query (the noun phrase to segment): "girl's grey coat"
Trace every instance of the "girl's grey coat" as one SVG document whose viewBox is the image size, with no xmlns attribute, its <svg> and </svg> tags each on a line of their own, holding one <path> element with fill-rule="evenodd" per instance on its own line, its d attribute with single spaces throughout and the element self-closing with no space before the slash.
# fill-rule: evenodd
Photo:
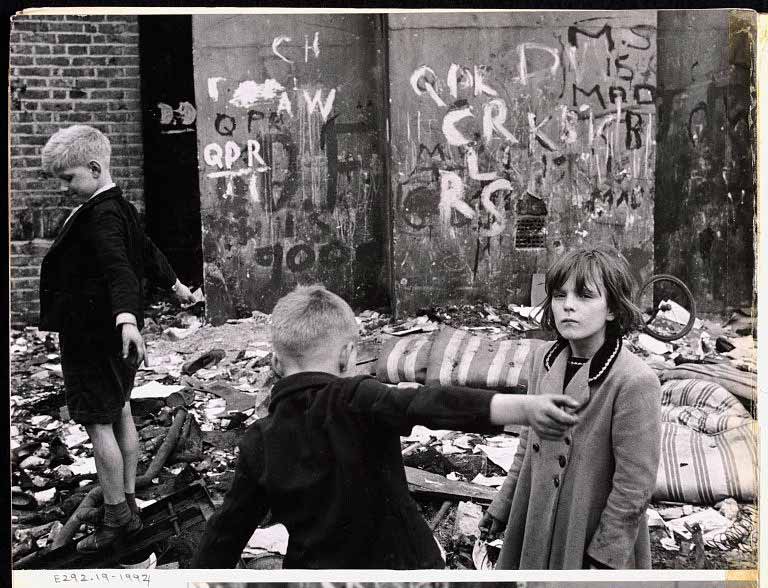
<svg viewBox="0 0 768 588">
<path fill-rule="evenodd" d="M 622 347 L 621 340 L 610 338 L 592 359 L 576 373 L 564 393 L 588 404 L 578 412 L 580 421 L 563 441 L 544 441 L 528 428 L 524 429 L 517 454 L 504 484 L 488 510 L 495 518 L 508 523 L 497 569 L 582 569 L 586 555 L 614 569 L 651 568 L 650 543 L 645 513 L 656 481 L 660 447 L 660 384 L 655 374 L 644 362 Z M 561 393 L 570 349 L 562 339 L 553 345 L 543 345 L 529 356 L 529 394 Z"/>
</svg>

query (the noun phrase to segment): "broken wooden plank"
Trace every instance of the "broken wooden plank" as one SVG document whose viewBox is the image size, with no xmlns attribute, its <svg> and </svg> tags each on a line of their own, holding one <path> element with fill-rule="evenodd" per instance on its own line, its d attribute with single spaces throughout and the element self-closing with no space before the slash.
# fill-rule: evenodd
<svg viewBox="0 0 768 588">
<path fill-rule="evenodd" d="M 443 476 L 411 467 L 405 466 L 406 476 L 410 491 L 416 494 L 427 495 L 445 499 L 462 500 L 468 500 L 484 504 L 489 504 L 498 492 L 494 489 L 466 482 L 449 480 Z"/>
</svg>

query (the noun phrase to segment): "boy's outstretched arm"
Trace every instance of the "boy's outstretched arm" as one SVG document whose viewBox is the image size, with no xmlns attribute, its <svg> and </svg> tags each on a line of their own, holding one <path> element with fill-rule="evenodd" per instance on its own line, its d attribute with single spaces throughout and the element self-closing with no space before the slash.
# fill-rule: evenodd
<svg viewBox="0 0 768 588">
<path fill-rule="evenodd" d="M 577 410 L 581 404 L 570 396 L 562 395 L 533 395 L 497 394 L 491 399 L 490 408 L 490 420 L 493 425 L 506 425 L 510 424 L 525 425 L 531 426 L 542 439 L 555 440 L 562 438 L 570 427 L 578 423 L 578 418 L 563 409 Z"/>
<path fill-rule="evenodd" d="M 143 252 L 144 264 L 144 268 L 147 275 L 151 280 L 164 287 L 169 288 L 176 282 L 177 277 L 167 258 L 162 252 L 148 236 L 144 234 Z"/>
<path fill-rule="evenodd" d="M 148 275 L 153 281 L 166 287 L 172 289 L 177 298 L 183 303 L 191 303 L 195 301 L 194 297 L 188 287 L 179 281 L 167 258 L 149 237 L 145 233 L 143 252 L 145 270 Z"/>
<path fill-rule="evenodd" d="M 266 498 L 249 473 L 242 454 L 238 460 L 232 485 L 222 505 L 208 521 L 201 541 L 191 567 L 205 569 L 219 569 L 234 568 L 241 556 L 243 550 L 254 530 L 262 522 L 268 511 Z"/>
<path fill-rule="evenodd" d="M 400 388 L 390 387 L 371 378 L 361 378 L 356 390 L 349 400 L 353 411 L 364 414 L 374 422 L 407 433 L 413 426 L 419 424 L 436 429 L 456 429 L 469 432 L 492 430 L 501 425 L 512 424 L 531 425 L 542 438 L 559 439 L 578 419 L 559 407 L 577 408 L 577 403 L 567 396 L 533 396 L 514 394 L 499 394 L 491 391 L 455 386 L 426 386 L 418 388 Z"/>
</svg>

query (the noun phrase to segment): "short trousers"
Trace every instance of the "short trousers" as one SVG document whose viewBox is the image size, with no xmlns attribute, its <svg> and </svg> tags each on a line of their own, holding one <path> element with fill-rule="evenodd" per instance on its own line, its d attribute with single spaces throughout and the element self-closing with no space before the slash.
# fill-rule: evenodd
<svg viewBox="0 0 768 588">
<path fill-rule="evenodd" d="M 60 337 L 61 356 L 67 406 L 71 420 L 81 424 L 110 424 L 119 421 L 125 403 L 129 401 L 137 369 L 117 353 L 104 353 L 94 352 L 86 355 L 75 352 L 68 352 L 65 338 Z"/>
</svg>

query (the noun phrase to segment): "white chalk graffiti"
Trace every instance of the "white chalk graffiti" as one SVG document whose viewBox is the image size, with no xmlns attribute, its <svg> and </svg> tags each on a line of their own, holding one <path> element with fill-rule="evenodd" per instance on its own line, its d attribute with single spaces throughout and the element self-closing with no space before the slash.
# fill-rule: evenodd
<svg viewBox="0 0 768 588">
<path fill-rule="evenodd" d="M 309 61 L 308 60 L 309 52 L 310 47 L 313 51 L 314 57 L 318 58 L 320 53 L 319 44 L 319 32 L 315 32 L 313 42 L 311 46 L 309 44 L 308 37 L 309 36 L 305 35 L 305 62 Z"/>
<path fill-rule="evenodd" d="M 461 120 L 468 117 L 473 117 L 470 106 L 465 107 L 447 112 L 443 118 L 442 129 L 443 133 L 450 145 L 457 146 L 467 145 L 471 141 L 466 137 L 456 128 L 456 124 Z"/>
<path fill-rule="evenodd" d="M 494 131 L 511 143 L 515 144 L 519 142 L 509 130 L 504 127 L 507 116 L 507 107 L 505 102 L 500 99 L 493 99 L 484 105 L 483 120 L 483 137 L 486 142 L 490 142 L 493 137 Z"/>
<path fill-rule="evenodd" d="M 479 172 L 478 165 L 478 157 L 476 151 L 472 146 L 467 149 L 466 157 L 467 167 L 470 178 L 479 181 L 487 181 L 492 180 L 498 177 L 496 172 Z"/>
<path fill-rule="evenodd" d="M 227 141 L 223 147 L 217 143 L 210 143 L 203 148 L 203 158 L 207 165 L 218 168 L 219 171 L 210 172 L 205 175 L 210 179 L 226 178 L 227 182 L 223 198 L 234 195 L 234 178 L 250 175 L 248 185 L 251 198 L 256 202 L 260 202 L 260 196 L 258 188 L 257 174 L 267 172 L 269 169 L 261 155 L 261 145 L 257 140 L 249 139 L 246 144 L 247 158 L 247 167 L 235 170 L 232 169 L 233 164 L 242 156 L 242 151 L 238 144 L 233 141 Z"/>
<path fill-rule="evenodd" d="M 272 45 L 272 49 L 273 53 L 282 60 L 290 64 L 294 61 L 289 59 L 278 51 L 278 47 L 284 42 L 290 42 L 292 38 L 285 36 L 279 36 L 274 38 Z"/>
<path fill-rule="evenodd" d="M 537 119 L 534 113 L 527 113 L 527 117 L 529 125 L 529 141 L 528 145 L 529 153 L 533 153 L 535 146 L 537 140 L 541 142 L 546 148 L 552 151 L 557 150 L 557 147 L 553 140 L 543 133 L 541 129 L 551 120 L 552 116 L 547 116 L 542 122 L 537 124 Z"/>
<path fill-rule="evenodd" d="M 523 85 L 527 85 L 528 81 L 533 78 L 541 77 L 545 75 L 554 75 L 560 67 L 560 58 L 559 53 L 556 49 L 537 43 L 523 43 L 518 46 L 518 52 L 519 56 L 518 65 L 519 78 L 516 79 Z M 528 58 L 526 53 L 532 50 L 543 51 L 550 54 L 554 60 L 550 67 L 530 72 L 527 69 Z"/>
<path fill-rule="evenodd" d="M 227 79 L 223 77 L 212 77 L 207 79 L 207 86 L 209 97 L 215 102 L 217 102 L 219 97 L 218 90 L 218 83 Z"/>
<path fill-rule="evenodd" d="M 474 218 L 475 213 L 472 207 L 464 201 L 464 183 L 461 177 L 456 172 L 440 170 L 440 199 L 438 207 L 439 211 L 441 226 L 445 229 L 450 229 L 451 213 L 454 209 L 468 219 Z"/>
<path fill-rule="evenodd" d="M 257 83 L 252 80 L 242 81 L 235 90 L 233 97 L 228 102 L 233 105 L 246 108 L 254 105 L 261 101 L 268 101 L 276 98 L 286 90 L 276 79 L 269 78 L 262 83 Z"/>
<path fill-rule="evenodd" d="M 217 143 L 211 143 L 205 146 L 203 153 L 205 162 L 211 166 L 215 166 L 219 169 L 227 168 L 227 170 L 231 169 L 233 163 L 239 158 L 241 151 L 238 145 L 233 141 L 227 141 L 223 148 Z"/>
<path fill-rule="evenodd" d="M 503 232 L 506 225 L 506 220 L 502 211 L 500 211 L 492 201 L 491 196 L 498 191 L 512 191 L 511 183 L 507 179 L 499 178 L 488 184 L 484 187 L 481 193 L 481 202 L 485 210 L 494 218 L 489 229 L 480 229 L 480 236 L 487 237 L 497 236 Z"/>
<path fill-rule="evenodd" d="M 161 129 L 161 133 L 166 134 L 192 132 L 195 130 L 189 125 L 193 125 L 197 117 L 197 110 L 189 101 L 181 101 L 175 110 L 168 104 L 158 101 L 157 106 L 160 115 L 159 122 L 162 127 L 172 127 Z"/>
<path fill-rule="evenodd" d="M 333 107 L 336 92 L 336 88 L 332 88 L 327 95 L 324 104 L 322 100 L 322 89 L 317 89 L 314 96 L 310 97 L 309 93 L 305 90 L 302 91 L 306 103 L 308 115 L 311 115 L 316 108 L 321 114 L 323 121 L 327 121 L 329 115 Z"/>
<path fill-rule="evenodd" d="M 223 148 L 217 143 L 210 143 L 204 147 L 203 154 L 206 164 L 219 169 L 231 170 L 233 164 L 242 156 L 242 151 L 238 144 L 233 141 L 227 141 Z M 258 140 L 249 139 L 246 144 L 248 169 L 259 172 L 266 172 L 269 168 L 261 156 L 261 146 Z M 223 177 L 222 173 L 216 176 L 208 175 L 211 177 Z"/>
<path fill-rule="evenodd" d="M 319 38 L 319 32 L 315 32 L 312 43 L 310 44 L 308 35 L 304 35 L 305 40 L 304 47 L 304 61 L 305 63 L 309 61 L 309 53 L 311 49 L 315 59 L 319 58 L 320 53 Z M 274 38 L 271 46 L 273 54 L 286 63 L 293 64 L 294 60 L 290 59 L 279 50 L 280 45 L 291 42 L 291 37 L 285 36 L 278 36 Z"/>
<path fill-rule="evenodd" d="M 426 79 L 426 74 L 431 74 L 432 78 L 436 78 L 434 71 L 429 67 L 425 65 L 422 65 L 414 71 L 410 78 L 410 84 L 417 96 L 423 95 L 423 91 L 419 86 L 419 82 L 423 83 L 428 94 L 435 102 L 439 107 L 446 107 L 446 103 L 440 97 L 437 93 L 434 84 Z"/>
</svg>

